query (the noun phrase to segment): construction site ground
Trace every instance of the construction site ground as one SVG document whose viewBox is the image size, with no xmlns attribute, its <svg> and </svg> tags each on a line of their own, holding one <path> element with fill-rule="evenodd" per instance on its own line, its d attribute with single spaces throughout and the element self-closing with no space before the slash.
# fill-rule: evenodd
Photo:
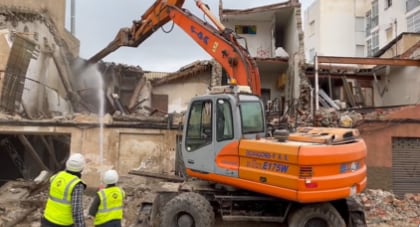
<svg viewBox="0 0 420 227">
<path fill-rule="evenodd" d="M 48 182 L 37 183 L 33 181 L 9 181 L 0 188 L 0 226 L 5 227 L 35 227 L 40 226 L 40 220 L 45 203 L 47 199 L 48 186 Z M 364 193 L 358 195 L 356 199 L 364 205 L 367 218 L 368 227 L 392 227 L 396 226 L 407 227 L 418 227 L 420 224 L 420 194 L 408 194 L 403 198 L 398 198 L 389 191 L 371 189 L 367 189 Z M 132 227 L 138 227 L 138 216 L 139 206 L 146 197 L 161 180 L 152 179 L 134 175 L 126 175 L 121 177 L 119 184 L 126 192 L 123 226 Z M 256 226 L 262 227 L 275 226 L 288 226 L 284 225 L 249 222 L 250 223 L 223 223 L 219 218 L 216 222 L 216 226 L 227 226 L 231 227 Z M 85 215 L 87 214 L 89 207 L 95 193 L 96 189 L 88 186 L 84 198 Z M 90 222 L 86 226 L 93 226 Z"/>
</svg>

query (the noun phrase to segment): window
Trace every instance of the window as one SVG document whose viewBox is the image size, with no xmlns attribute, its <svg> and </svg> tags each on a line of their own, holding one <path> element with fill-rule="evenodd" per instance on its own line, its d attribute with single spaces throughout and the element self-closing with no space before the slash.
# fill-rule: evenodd
<svg viewBox="0 0 420 227">
<path fill-rule="evenodd" d="M 220 99 L 217 101 L 216 110 L 216 135 L 217 141 L 219 141 L 233 139 L 234 135 L 233 130 L 233 124 L 232 109 L 230 104 L 228 100 L 224 99 Z"/>
<path fill-rule="evenodd" d="M 254 35 L 258 32 L 257 31 L 256 25 L 235 25 L 235 32 L 238 34 L 250 34 Z"/>
<path fill-rule="evenodd" d="M 263 133 L 264 131 L 264 114 L 262 106 L 259 102 L 242 102 L 240 103 L 240 107 L 242 126 L 242 130 L 243 134 L 259 133 Z"/>
<path fill-rule="evenodd" d="M 362 45 L 356 45 L 356 57 L 363 57 L 364 55 L 364 47 L 366 46 Z"/>
<path fill-rule="evenodd" d="M 371 24 L 372 28 L 376 27 L 377 26 L 379 22 L 378 9 L 378 1 L 376 0 L 372 2 L 371 19 Z"/>
<path fill-rule="evenodd" d="M 205 101 L 197 101 L 193 103 L 190 110 L 189 117 L 187 124 L 186 143 L 186 150 L 191 152 L 196 150 L 212 142 L 212 103 L 210 99 Z"/>
<path fill-rule="evenodd" d="M 371 50 L 372 48 L 372 57 L 379 49 L 379 33 L 380 32 L 376 31 L 372 33 L 372 45 Z"/>
<path fill-rule="evenodd" d="M 387 41 L 390 42 L 393 38 L 393 30 L 391 25 L 390 27 L 389 27 L 385 30 Z"/>
<path fill-rule="evenodd" d="M 420 10 L 414 14 L 408 17 L 407 18 L 407 28 L 408 32 L 420 32 Z"/>
<path fill-rule="evenodd" d="M 364 24 L 365 23 L 364 20 L 366 18 L 360 17 L 355 17 L 355 31 L 358 32 L 363 32 L 365 31 Z"/>
<path fill-rule="evenodd" d="M 370 36 L 371 34 L 371 30 L 372 26 L 371 21 L 371 11 L 368 11 L 366 14 L 366 37 Z"/>
<path fill-rule="evenodd" d="M 368 57 L 372 57 L 373 56 L 372 49 L 372 43 L 371 39 L 368 39 L 366 43 L 367 51 L 367 55 Z"/>
<path fill-rule="evenodd" d="M 384 0 L 385 2 L 385 9 L 387 9 L 392 6 L 392 0 Z"/>
<path fill-rule="evenodd" d="M 406 12 L 409 12 L 414 9 L 418 7 L 419 5 L 420 7 L 420 1 L 418 0 L 406 0 Z"/>
</svg>

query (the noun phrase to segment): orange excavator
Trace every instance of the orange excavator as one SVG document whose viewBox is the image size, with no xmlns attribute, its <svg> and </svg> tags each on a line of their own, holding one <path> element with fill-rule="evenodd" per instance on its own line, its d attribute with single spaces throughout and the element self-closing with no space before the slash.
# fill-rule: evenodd
<svg viewBox="0 0 420 227">
<path fill-rule="evenodd" d="M 196 4 L 215 25 L 206 23 L 182 8 L 184 0 L 158 0 L 145 12 L 140 21 L 136 21 L 131 28 L 121 29 L 113 42 L 89 60 L 93 64 L 122 46 L 137 47 L 155 31 L 166 23 L 171 21 L 181 28 L 223 67 L 230 79 L 229 85 L 213 88 L 208 95 L 192 98 L 187 110 L 180 149 L 178 154 L 185 180 L 181 182 L 165 182 L 150 201 L 142 203 L 139 218 L 144 226 L 171 226 L 206 227 L 213 226 L 217 217 L 225 221 L 287 222 L 291 226 L 324 226 L 328 227 L 345 226 L 366 226 L 363 209 L 352 197 L 365 189 L 367 181 L 365 160 L 367 153 L 365 144 L 356 129 L 303 127 L 292 133 L 285 131 L 276 131 L 273 136 L 268 136 L 263 105 L 260 99 L 260 79 L 257 65 L 246 49 L 237 42 L 238 36 L 231 30 L 226 28 L 216 19 L 202 2 L 197 0 Z"/>
</svg>

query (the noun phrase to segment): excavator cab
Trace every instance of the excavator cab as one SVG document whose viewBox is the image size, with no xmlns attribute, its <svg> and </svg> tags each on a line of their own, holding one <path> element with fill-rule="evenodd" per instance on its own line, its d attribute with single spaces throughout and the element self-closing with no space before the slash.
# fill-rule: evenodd
<svg viewBox="0 0 420 227">
<path fill-rule="evenodd" d="M 186 123 L 184 129 L 184 136 L 182 146 L 182 154 L 186 168 L 192 171 L 221 174 L 225 176 L 237 176 L 239 166 L 238 141 L 242 138 L 262 138 L 265 134 L 265 122 L 263 105 L 260 99 L 256 96 L 249 94 L 243 94 L 226 93 L 222 94 L 213 94 L 197 97 L 191 101 L 186 118 Z M 215 165 L 214 161 L 218 157 L 224 157 L 224 160 L 230 160 L 233 165 L 227 170 L 224 168 L 218 168 L 219 164 L 226 165 L 230 165 L 227 163 L 219 163 Z M 221 155 L 220 152 L 225 153 Z"/>
</svg>

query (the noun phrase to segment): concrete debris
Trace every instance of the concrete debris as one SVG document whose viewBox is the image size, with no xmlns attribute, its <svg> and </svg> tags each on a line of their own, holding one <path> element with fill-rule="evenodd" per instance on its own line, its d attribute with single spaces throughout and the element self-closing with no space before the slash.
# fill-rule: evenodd
<svg viewBox="0 0 420 227">
<path fill-rule="evenodd" d="M 416 227 L 420 226 L 420 193 L 416 194 L 406 194 L 404 198 L 398 199 L 395 195 L 388 191 L 368 189 L 357 197 L 357 200 L 364 205 L 368 226 L 379 227 L 397 226 Z"/>
<path fill-rule="evenodd" d="M 0 187 L 0 226 L 5 226 L 36 227 L 40 226 L 40 220 L 47 196 L 48 192 L 48 184 L 36 184 L 33 182 L 27 182 L 11 181 Z M 404 198 L 398 199 L 395 195 L 388 191 L 368 189 L 365 192 L 357 196 L 356 200 L 364 205 L 367 222 L 369 227 L 391 227 L 395 226 L 414 227 L 418 227 L 420 223 L 420 194 L 406 194 Z M 151 199 L 150 195 L 154 193 L 161 180 L 157 179 L 130 175 L 121 177 L 119 185 L 126 191 L 126 197 L 124 211 L 125 218 L 122 225 L 132 227 L 138 226 L 139 205 L 144 201 L 148 201 Z M 84 198 L 85 214 L 87 214 L 90 205 L 97 188 L 87 188 Z"/>
<path fill-rule="evenodd" d="M 365 121 L 369 121 L 376 120 L 380 121 L 389 120 L 394 112 L 397 112 L 404 109 L 404 107 L 399 108 L 382 109 L 380 108 L 368 110 L 337 110 L 333 108 L 321 108 L 315 113 L 313 115 L 310 109 L 300 108 L 297 109 L 297 116 L 288 115 L 279 117 L 277 116 L 271 117 L 269 114 L 268 119 L 271 125 L 272 125 L 276 128 L 280 128 L 279 123 L 287 123 L 289 126 L 289 128 L 294 128 L 300 126 L 309 126 L 332 127 L 356 127 Z"/>
</svg>

